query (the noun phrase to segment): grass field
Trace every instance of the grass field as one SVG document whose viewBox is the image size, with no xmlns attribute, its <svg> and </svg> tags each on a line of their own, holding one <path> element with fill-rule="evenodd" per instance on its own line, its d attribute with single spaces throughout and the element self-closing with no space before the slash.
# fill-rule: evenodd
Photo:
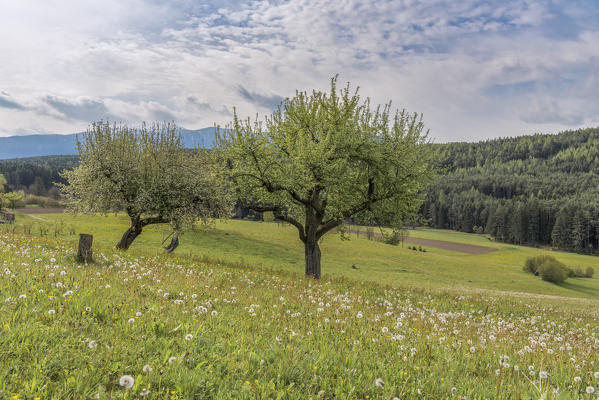
<svg viewBox="0 0 599 400">
<path fill-rule="evenodd" d="M 484 237 L 418 229 L 411 235 L 446 240 L 462 240 L 500 247 L 499 251 L 482 255 L 468 255 L 430 248 L 423 253 L 353 237 L 346 242 L 331 234 L 323 242 L 323 279 L 319 282 L 303 277 L 302 248 L 294 230 L 274 224 L 234 221 L 216 224 L 216 228 L 185 234 L 175 254 L 167 255 L 158 247 L 168 232 L 156 227 L 146 231 L 126 254 L 112 249 L 126 227 L 124 218 L 111 216 L 82 217 L 45 215 L 18 215 L 18 225 L 0 229 L 0 398 L 27 399 L 408 399 L 596 399 L 599 388 L 599 330 L 596 294 L 597 279 L 573 279 L 558 287 L 521 272 L 524 258 L 541 250 L 491 243 Z M 75 232 L 94 233 L 95 264 L 81 265 L 74 261 Z M 569 264 L 591 265 L 595 258 L 555 252 L 556 257 Z"/>
<path fill-rule="evenodd" d="M 497 247 L 499 251 L 478 255 L 471 255 L 428 247 L 426 253 L 408 250 L 406 246 L 391 246 L 354 235 L 348 235 L 351 240 L 340 240 L 339 235 L 330 233 L 324 237 L 321 245 L 323 256 L 323 274 L 327 277 L 346 277 L 354 280 L 379 282 L 406 287 L 448 289 L 453 288 L 460 291 L 485 290 L 520 292 L 568 297 L 599 299 L 599 258 L 562 252 L 549 252 L 568 266 L 595 267 L 598 274 L 593 278 L 569 278 L 562 286 L 549 283 L 522 271 L 525 258 L 548 252 L 545 250 L 491 242 L 485 236 L 446 231 L 418 229 L 410 231 L 410 236 L 485 246 Z M 189 232 L 182 236 L 178 253 L 189 255 L 195 259 L 220 263 L 237 264 L 303 273 L 303 248 L 293 227 L 271 223 L 231 220 L 217 223 L 214 229 L 204 229 L 197 232 Z M 54 237 L 56 228 L 62 231 L 57 236 L 74 239 L 76 233 L 85 232 L 94 234 L 96 247 L 108 249 L 113 247 L 127 227 L 127 218 L 112 215 L 91 217 L 59 214 L 21 215 L 16 230 L 22 232 L 23 226 L 27 224 L 32 234 L 39 234 L 39 226 L 46 226 L 46 236 Z M 134 242 L 131 251 L 141 254 L 156 254 L 161 252 L 160 245 L 169 232 L 166 227 L 150 227 Z M 351 265 L 356 265 L 359 269 L 352 269 Z"/>
</svg>

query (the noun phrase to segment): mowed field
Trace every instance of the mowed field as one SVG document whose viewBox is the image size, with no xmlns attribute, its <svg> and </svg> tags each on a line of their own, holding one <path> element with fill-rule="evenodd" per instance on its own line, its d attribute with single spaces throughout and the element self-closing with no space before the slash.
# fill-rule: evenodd
<svg viewBox="0 0 599 400">
<path fill-rule="evenodd" d="M 468 292 L 482 289 L 497 292 L 503 291 L 574 298 L 599 299 L 599 257 L 582 255 L 493 242 L 486 236 L 439 230 L 419 229 L 409 231 L 409 237 L 471 245 L 497 248 L 497 251 L 481 254 L 471 254 L 425 246 L 426 253 L 408 249 L 409 244 L 393 246 L 364 238 L 364 227 L 349 227 L 351 231 L 360 230 L 363 234 L 347 233 L 345 241 L 336 233 L 328 233 L 321 242 L 323 277 L 343 277 L 359 281 L 368 281 L 395 286 L 463 291 Z M 213 227 L 189 231 L 180 237 L 181 246 L 175 251 L 195 259 L 209 262 L 303 273 L 303 248 L 295 228 L 285 224 L 234 220 L 218 221 Z M 56 236 L 75 240 L 78 233 L 94 234 L 94 245 L 99 248 L 112 249 L 127 228 L 127 217 L 114 215 L 76 216 L 65 214 L 21 214 L 15 229 L 21 233 L 26 225 L 33 235 L 39 234 L 41 225 L 46 230 L 45 235 L 52 237 Z M 563 285 L 556 285 L 524 272 L 522 268 L 526 257 L 549 253 L 572 268 L 593 266 L 598 274 L 593 278 L 569 278 Z M 137 254 L 162 254 L 161 245 L 170 232 L 166 226 L 151 226 L 135 241 L 130 250 Z"/>
<path fill-rule="evenodd" d="M 595 399 L 599 388 L 599 339 L 597 279 L 571 279 L 561 287 L 522 273 L 522 261 L 542 250 L 492 243 L 484 237 L 442 231 L 414 230 L 410 237 L 498 247 L 498 251 L 475 255 L 433 248 L 420 252 L 351 236 L 348 241 L 331 234 L 322 240 L 324 278 L 319 281 L 303 277 L 303 252 L 294 229 L 272 223 L 241 221 L 218 222 L 215 227 L 186 233 L 177 252 L 168 255 L 159 248 L 169 232 L 163 227 L 148 228 L 127 253 L 113 250 L 128 221 L 122 216 L 75 216 L 59 214 L 18 214 L 18 224 L 0 228 L 0 399 L 318 399 Z M 84 266 L 75 260 L 77 233 L 94 234 L 94 262 Z M 553 253 L 568 265 L 593 265 L 595 258 L 563 253 Z"/>
</svg>

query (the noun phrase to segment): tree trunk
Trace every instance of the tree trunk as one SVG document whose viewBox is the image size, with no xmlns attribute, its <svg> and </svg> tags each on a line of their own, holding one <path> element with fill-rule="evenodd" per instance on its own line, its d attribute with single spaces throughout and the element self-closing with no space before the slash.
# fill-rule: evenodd
<svg viewBox="0 0 599 400">
<path fill-rule="evenodd" d="M 171 242 L 168 246 L 164 248 L 167 252 L 167 253 L 171 253 L 178 247 L 179 243 L 178 235 L 179 234 L 175 233 L 172 238 Z"/>
<path fill-rule="evenodd" d="M 123 250 L 127 250 L 133 242 L 142 232 L 142 224 L 138 223 L 133 225 L 125 232 L 120 240 L 116 246 L 117 249 Z"/>
<path fill-rule="evenodd" d="M 93 236 L 89 234 L 80 234 L 78 250 L 77 259 L 80 262 L 92 262 L 92 250 Z"/>
<path fill-rule="evenodd" d="M 312 241 L 308 239 L 305 243 L 305 272 L 306 276 L 315 278 L 316 279 L 320 279 L 321 275 L 321 253 L 320 249 L 316 240 Z"/>
</svg>

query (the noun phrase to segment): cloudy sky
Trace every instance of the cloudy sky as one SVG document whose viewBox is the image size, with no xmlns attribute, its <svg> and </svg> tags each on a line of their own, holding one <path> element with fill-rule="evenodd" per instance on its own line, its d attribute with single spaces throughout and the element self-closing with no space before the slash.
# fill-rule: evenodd
<svg viewBox="0 0 599 400">
<path fill-rule="evenodd" d="M 133 123 L 144 120 L 175 120 L 181 127 L 196 129 L 230 121 L 233 106 L 244 116 L 263 115 L 297 90 L 327 89 L 331 77 L 338 73 L 340 81 L 360 86 L 361 94 L 380 104 L 392 100 L 394 106 L 424 114 L 424 120 L 436 142 L 471 140 L 536 133 L 555 133 L 567 129 L 599 125 L 599 5 L 597 0 L 542 1 L 506 0 L 491 1 L 381 0 L 374 1 L 318 0 L 237 2 L 231 0 L 209 1 L 178 0 L 166 2 L 155 0 L 0 0 L 0 136 L 42 133 L 71 133 L 84 130 L 91 121 L 103 119 Z"/>
</svg>

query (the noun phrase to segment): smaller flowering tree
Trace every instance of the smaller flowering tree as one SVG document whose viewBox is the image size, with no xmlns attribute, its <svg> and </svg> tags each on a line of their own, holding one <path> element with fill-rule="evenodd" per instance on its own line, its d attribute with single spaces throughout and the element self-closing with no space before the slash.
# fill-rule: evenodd
<svg viewBox="0 0 599 400">
<path fill-rule="evenodd" d="M 197 220 L 207 223 L 213 218 L 227 213 L 231 208 L 211 153 L 203 150 L 192 151 L 183 147 L 176 125 L 172 123 L 156 123 L 149 126 L 144 124 L 137 130 L 124 125 L 111 125 L 107 122 L 97 122 L 92 124 L 78 144 L 80 163 L 78 167 L 63 174 L 69 184 L 60 186 L 71 211 L 86 213 L 124 211 L 129 217 L 131 224 L 117 244 L 118 249 L 127 250 L 146 226 L 153 224 L 170 224 L 174 232 L 169 251 L 174 250 L 178 244 L 178 233 L 186 226 L 193 224 Z"/>
</svg>

